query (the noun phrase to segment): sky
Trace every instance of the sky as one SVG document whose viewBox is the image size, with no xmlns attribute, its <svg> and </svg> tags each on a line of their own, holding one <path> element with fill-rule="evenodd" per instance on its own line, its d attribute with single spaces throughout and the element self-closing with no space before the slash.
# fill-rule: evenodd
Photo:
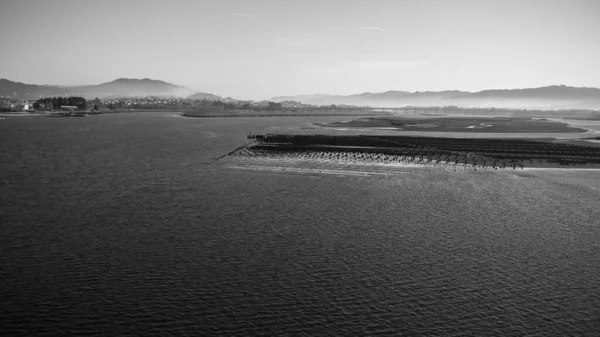
<svg viewBox="0 0 600 337">
<path fill-rule="evenodd" d="M 509 89 L 563 84 L 573 86 L 600 87 L 600 0 L 551 0 L 403 1 L 253 0 L 168 0 L 0 0 L 0 78 L 32 84 L 80 85 L 104 83 L 119 78 L 145 78 L 158 79 L 204 92 L 241 99 L 267 99 L 275 96 L 324 93 L 331 94 L 350 94 L 393 90 L 414 91 Z"/>
</svg>

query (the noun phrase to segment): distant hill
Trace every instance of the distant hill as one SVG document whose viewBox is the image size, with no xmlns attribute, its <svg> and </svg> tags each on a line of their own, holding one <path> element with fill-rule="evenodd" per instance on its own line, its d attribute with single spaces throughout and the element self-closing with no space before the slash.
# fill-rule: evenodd
<svg viewBox="0 0 600 337">
<path fill-rule="evenodd" d="M 578 87 L 573 87 L 562 85 L 555 85 L 546 87 L 522 89 L 502 90 L 486 90 L 470 94 L 474 97 L 500 97 L 513 99 L 530 98 L 557 99 L 571 99 L 575 98 L 582 99 L 598 99 L 600 96 L 600 89 L 596 88 Z"/>
<path fill-rule="evenodd" d="M 193 94 L 195 92 L 188 88 L 158 80 L 146 79 L 131 79 L 121 78 L 113 81 L 97 85 L 77 87 L 73 87 L 85 97 L 98 97 L 117 96 L 124 97 L 147 96 L 168 96 L 185 97 Z"/>
<path fill-rule="evenodd" d="M 198 92 L 187 97 L 190 99 L 201 100 L 205 99 L 211 101 L 215 101 L 223 99 L 219 96 L 213 94 L 200 92 Z"/>
<path fill-rule="evenodd" d="M 542 109 L 600 109 L 600 89 L 596 88 L 574 87 L 559 85 L 536 88 L 503 90 L 486 90 L 477 92 L 453 91 L 425 92 L 389 91 L 379 93 L 366 93 L 343 96 L 344 95 L 328 95 L 324 94 L 274 97 L 272 101 L 279 102 L 287 100 L 298 101 L 308 104 L 328 105 L 333 104 L 345 104 L 381 107 L 399 107 L 408 105 L 421 106 L 443 106 L 517 108 Z"/>
<path fill-rule="evenodd" d="M 63 96 L 68 90 L 64 87 L 53 86 L 45 85 L 34 85 L 15 82 L 5 79 L 0 79 L 0 96 L 24 99 L 35 99 L 40 97 L 55 96 Z"/>
<path fill-rule="evenodd" d="M 0 79 L 0 96 L 31 100 L 43 97 L 64 96 L 82 96 L 89 99 L 97 97 L 101 98 L 114 97 L 164 96 L 187 97 L 197 94 L 194 90 L 162 81 L 149 79 L 131 79 L 121 78 L 113 81 L 96 85 L 73 86 L 34 85 L 15 82 L 5 79 Z M 214 95 L 202 93 L 197 93 L 200 95 L 207 95 L 207 97 L 219 97 Z"/>
</svg>

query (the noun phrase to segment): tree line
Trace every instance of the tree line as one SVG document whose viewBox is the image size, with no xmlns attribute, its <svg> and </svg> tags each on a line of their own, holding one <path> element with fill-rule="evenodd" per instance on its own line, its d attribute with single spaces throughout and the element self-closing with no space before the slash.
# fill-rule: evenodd
<svg viewBox="0 0 600 337">
<path fill-rule="evenodd" d="M 87 104 L 86 100 L 82 97 L 54 97 L 50 98 L 42 98 L 37 100 L 34 104 L 34 110 L 49 110 L 58 109 L 64 106 L 76 106 L 80 110 L 87 110 Z"/>
</svg>

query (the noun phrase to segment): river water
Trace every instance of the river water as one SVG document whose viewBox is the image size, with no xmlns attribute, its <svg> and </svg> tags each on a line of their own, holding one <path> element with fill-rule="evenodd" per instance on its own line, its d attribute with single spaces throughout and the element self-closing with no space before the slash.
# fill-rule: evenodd
<svg viewBox="0 0 600 337">
<path fill-rule="evenodd" d="M 600 171 L 541 170 L 490 172 L 420 172 L 391 176 L 356 176 L 238 170 L 211 161 L 245 143 L 247 132 L 264 132 L 267 128 L 345 119 L 340 117 L 228 118 L 189 119 L 161 112 L 90 116 L 83 118 L 6 118 L 0 121 L 0 297 L 0 335 L 9 335 L 247 335 L 360 335 L 517 336 L 596 335 L 600 328 Z"/>
</svg>

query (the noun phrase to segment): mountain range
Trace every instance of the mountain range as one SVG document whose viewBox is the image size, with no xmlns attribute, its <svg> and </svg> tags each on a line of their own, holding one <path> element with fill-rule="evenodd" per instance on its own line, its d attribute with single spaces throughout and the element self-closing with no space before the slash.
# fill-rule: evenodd
<svg viewBox="0 0 600 337">
<path fill-rule="evenodd" d="M 535 88 L 501 90 L 497 89 L 472 92 L 454 90 L 414 92 L 392 90 L 378 93 L 367 92 L 353 95 L 333 95 L 323 94 L 274 97 L 270 100 L 275 102 L 290 101 L 298 101 L 305 104 L 324 105 L 339 104 L 378 107 L 427 106 L 489 107 L 504 108 L 547 109 L 600 109 L 600 88 L 575 87 L 560 85 L 543 87 Z M 67 96 L 81 96 L 87 99 L 100 98 L 113 98 L 155 96 L 168 96 L 194 99 L 223 100 L 220 96 L 208 93 L 197 92 L 186 87 L 151 79 L 133 79 L 121 78 L 113 81 L 96 85 L 74 86 L 39 85 L 20 83 L 0 78 L 0 97 L 7 97 L 18 99 L 32 100 L 44 97 Z"/>
<path fill-rule="evenodd" d="M 303 103 L 320 105 L 341 104 L 380 107 L 427 106 L 491 107 L 504 108 L 551 109 L 600 109 L 600 88 L 574 87 L 560 85 L 535 88 L 503 90 L 487 90 L 476 92 L 470 92 L 453 90 L 449 91 L 427 91 L 423 92 L 389 91 L 378 93 L 365 93 L 350 95 L 331 95 L 323 94 L 273 97 L 271 101 L 280 102 L 288 100 L 293 101 L 299 101 Z"/>
<path fill-rule="evenodd" d="M 158 80 L 146 79 L 133 79 L 121 78 L 113 81 L 96 85 L 74 86 L 37 85 L 15 82 L 5 79 L 0 79 L 0 96 L 20 99 L 31 100 L 44 97 L 67 96 L 81 96 L 87 99 L 100 98 L 110 98 L 154 96 L 165 96 L 197 99 L 220 100 L 219 96 L 211 94 L 197 92 L 186 87 L 176 85 Z"/>
</svg>

